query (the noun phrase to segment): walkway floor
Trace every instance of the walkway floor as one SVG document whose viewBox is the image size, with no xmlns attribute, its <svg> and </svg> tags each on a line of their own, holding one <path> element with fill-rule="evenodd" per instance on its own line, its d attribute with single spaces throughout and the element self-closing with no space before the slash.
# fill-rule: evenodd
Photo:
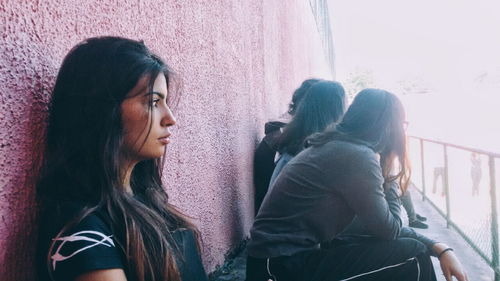
<svg viewBox="0 0 500 281">
<path fill-rule="evenodd" d="M 453 248 L 463 265 L 471 281 L 494 281 L 494 274 L 492 269 L 488 265 L 463 239 L 455 230 L 446 228 L 446 220 L 429 204 L 421 200 L 421 196 L 415 191 L 412 195 L 415 208 L 418 213 L 428 218 L 429 229 L 421 230 L 418 229 L 419 232 L 435 240 L 444 242 Z M 438 281 L 445 281 L 437 259 L 433 258 L 433 261 L 436 273 L 438 276 Z"/>
<path fill-rule="evenodd" d="M 479 255 L 475 253 L 473 249 L 454 231 L 446 228 L 446 221 L 440 215 L 431 205 L 420 200 L 421 196 L 415 192 L 412 195 L 415 207 L 418 213 L 428 218 L 429 229 L 424 230 L 416 229 L 421 233 L 438 241 L 443 241 L 452 247 L 466 269 L 470 281 L 494 281 L 494 272 Z M 218 281 L 244 281 L 246 257 L 246 251 L 242 251 L 232 262 L 226 264 L 223 270 L 219 270 L 220 275 L 216 276 L 211 280 Z M 439 262 L 436 258 L 432 258 L 437 276 L 439 281 L 446 281 L 439 266 Z"/>
</svg>

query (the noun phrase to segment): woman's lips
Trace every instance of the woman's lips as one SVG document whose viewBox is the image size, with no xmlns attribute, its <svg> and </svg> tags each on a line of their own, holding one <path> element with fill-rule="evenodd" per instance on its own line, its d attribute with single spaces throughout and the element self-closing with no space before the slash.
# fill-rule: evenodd
<svg viewBox="0 0 500 281">
<path fill-rule="evenodd" d="M 158 138 L 159 141 L 164 144 L 169 144 L 170 142 L 170 136 L 166 136 Z"/>
</svg>

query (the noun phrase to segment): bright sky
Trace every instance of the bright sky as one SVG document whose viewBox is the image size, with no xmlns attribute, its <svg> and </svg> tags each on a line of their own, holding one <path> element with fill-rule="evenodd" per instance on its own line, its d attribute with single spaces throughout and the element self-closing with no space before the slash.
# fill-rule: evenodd
<svg viewBox="0 0 500 281">
<path fill-rule="evenodd" d="M 500 152 L 500 15 L 500 2 L 496 0 L 422 0 L 418 1 L 386 0 L 373 1 L 345 0 L 328 0 L 331 16 L 336 57 L 337 80 L 345 83 L 357 73 L 369 71 L 373 82 L 371 86 L 389 90 L 400 95 L 402 86 L 414 83 L 420 88 L 428 91 L 424 94 L 409 94 L 400 96 L 406 107 L 411 133 L 475 147 Z"/>
</svg>

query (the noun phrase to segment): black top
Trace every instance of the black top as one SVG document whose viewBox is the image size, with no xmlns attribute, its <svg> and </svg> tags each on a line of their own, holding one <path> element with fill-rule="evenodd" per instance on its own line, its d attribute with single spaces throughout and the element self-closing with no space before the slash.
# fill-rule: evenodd
<svg viewBox="0 0 500 281">
<path fill-rule="evenodd" d="M 82 207 L 76 203 L 69 202 L 65 204 L 59 209 L 52 209 L 44 214 L 41 219 L 39 231 L 38 262 L 39 276 L 41 281 L 51 280 L 49 273 L 49 267 L 52 273 L 54 280 L 73 280 L 78 276 L 82 274 L 93 270 L 119 268 L 125 269 L 126 260 L 123 252 L 119 247 L 109 226 L 106 222 L 106 215 L 101 211 L 97 211 L 89 215 L 76 225 L 67 230 L 59 236 L 50 252 L 50 261 L 47 265 L 47 255 L 52 242 L 67 223 L 78 215 Z"/>
<path fill-rule="evenodd" d="M 123 269 L 129 280 L 134 280 L 128 277 L 127 263 L 124 251 L 118 242 L 110 226 L 108 217 L 104 211 L 98 210 L 84 218 L 81 222 L 67 230 L 56 239 L 58 234 L 69 221 L 79 214 L 82 207 L 75 203 L 67 203 L 59 210 L 52 210 L 43 215 L 40 222 L 37 262 L 40 281 L 50 281 L 49 266 L 54 280 L 73 280 L 80 275 L 95 270 L 119 268 Z M 187 281 L 195 280 L 206 281 L 207 279 L 196 244 L 193 232 L 179 230 L 172 233 L 183 256 L 182 258 L 176 257 L 182 280 Z M 50 252 L 50 263 L 47 265 L 47 254 L 53 239 L 57 240 Z"/>
</svg>

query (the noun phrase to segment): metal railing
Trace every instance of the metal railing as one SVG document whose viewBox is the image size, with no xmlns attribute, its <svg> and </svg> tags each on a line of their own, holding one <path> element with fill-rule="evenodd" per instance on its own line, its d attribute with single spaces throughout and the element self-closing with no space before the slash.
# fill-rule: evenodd
<svg viewBox="0 0 500 281">
<path fill-rule="evenodd" d="M 494 271 L 494 281 L 500 281 L 499 254 L 499 242 L 497 201 L 496 188 L 495 165 L 495 159 L 500 159 L 500 154 L 482 150 L 424 138 L 415 136 L 409 136 L 413 139 L 418 140 L 420 144 L 421 176 L 422 184 L 420 192 L 421 192 L 423 201 L 427 200 L 446 220 L 448 229 L 450 227 L 456 230 L 459 235 L 482 257 Z M 448 154 L 449 148 L 452 148 L 473 153 L 480 155 L 484 155 L 488 157 L 489 175 L 491 223 L 490 224 L 491 246 L 491 258 L 483 251 L 474 240 L 451 219 L 451 200 L 449 184 L 449 171 Z M 424 144 L 430 143 L 442 146 L 443 152 L 444 175 L 442 177 L 445 200 L 446 211 L 441 210 L 426 194 L 425 161 L 425 151 Z"/>
</svg>

